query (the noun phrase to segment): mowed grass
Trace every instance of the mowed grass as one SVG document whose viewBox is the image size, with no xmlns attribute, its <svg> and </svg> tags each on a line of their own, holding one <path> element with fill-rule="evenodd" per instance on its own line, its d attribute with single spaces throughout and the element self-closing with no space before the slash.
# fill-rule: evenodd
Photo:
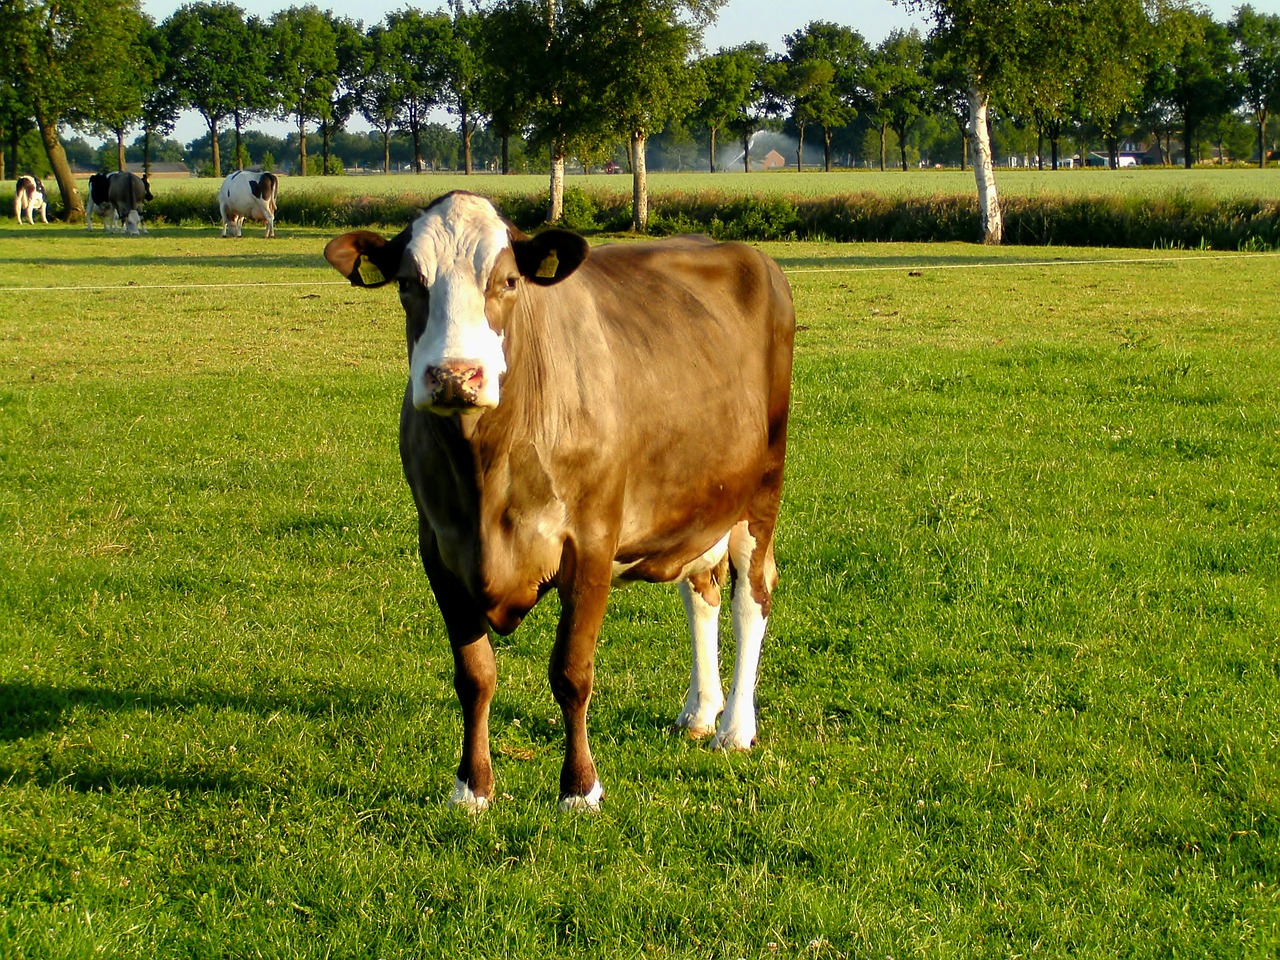
<svg viewBox="0 0 1280 960">
<path fill-rule="evenodd" d="M 669 732 L 687 683 L 688 647 L 675 590 L 641 585 L 614 592 L 600 648 L 590 728 L 608 797 L 598 817 L 555 813 L 561 730 L 544 675 L 556 614 L 553 597 L 499 647 L 500 683 L 493 724 L 499 802 L 481 818 L 447 808 L 460 735 L 446 640 L 415 554 L 414 517 L 394 446 L 405 350 L 395 294 L 352 291 L 320 259 L 327 232 L 283 228 L 279 240 L 219 240 L 214 231 L 160 228 L 139 239 L 6 227 L 0 234 L 0 957 L 1061 957 L 1265 957 L 1280 951 L 1280 608 L 1280 349 L 1273 319 L 1280 283 L 1276 257 L 939 246 L 770 245 L 794 283 L 800 323 L 777 598 L 760 683 L 761 743 L 749 754 L 721 754 Z M 75 294 L 14 288 L 100 285 Z"/>
</svg>

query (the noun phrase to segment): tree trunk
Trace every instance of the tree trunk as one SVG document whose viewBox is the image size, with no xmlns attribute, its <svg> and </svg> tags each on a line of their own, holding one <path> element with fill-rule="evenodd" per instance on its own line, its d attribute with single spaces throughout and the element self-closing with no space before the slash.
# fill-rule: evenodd
<svg viewBox="0 0 1280 960">
<path fill-rule="evenodd" d="M 563 200 L 565 165 L 565 159 L 563 151 L 558 144 L 552 147 L 549 193 L 549 208 L 547 218 L 548 223 L 556 223 L 563 219 Z"/>
<path fill-rule="evenodd" d="M 712 126 L 709 131 L 709 168 L 711 173 L 716 173 L 716 149 L 717 131 L 716 127 Z"/>
<path fill-rule="evenodd" d="M 126 171 L 125 129 L 121 127 L 116 127 L 114 131 L 116 138 L 118 170 Z"/>
<path fill-rule="evenodd" d="M 749 134 L 744 132 L 742 141 L 743 147 L 744 172 L 749 173 L 751 171 L 749 150 L 751 138 Z"/>
<path fill-rule="evenodd" d="M 632 132 L 631 145 L 633 176 L 633 208 L 632 229 L 638 233 L 643 233 L 647 230 L 648 208 L 646 145 L 646 136 L 641 132 Z"/>
<path fill-rule="evenodd" d="M 501 138 L 501 173 L 507 176 L 510 172 L 509 152 L 510 136 L 509 132 L 503 131 Z"/>
<path fill-rule="evenodd" d="M 307 176 L 306 132 L 306 124 L 303 116 L 300 112 L 298 116 L 299 140 L 300 176 Z"/>
<path fill-rule="evenodd" d="M 411 125 L 411 130 L 414 149 L 414 169 L 415 175 L 421 175 L 423 167 L 423 162 L 421 140 L 421 125 L 418 121 L 414 120 Z"/>
<path fill-rule="evenodd" d="M 235 162 L 237 170 L 243 170 L 242 133 L 242 120 L 239 108 L 233 112 L 235 135 Z"/>
<path fill-rule="evenodd" d="M 214 176 L 221 177 L 221 169 L 220 152 L 218 136 L 217 119 L 210 117 L 207 122 L 210 131 L 211 141 L 211 153 Z"/>
<path fill-rule="evenodd" d="M 899 143 L 901 170 L 905 173 L 908 169 L 906 145 L 905 140 L 905 136 L 901 133 L 899 133 Z"/>
<path fill-rule="evenodd" d="M 832 131 L 829 127 L 824 126 L 824 171 L 830 173 L 832 168 Z"/>
<path fill-rule="evenodd" d="M 474 130 L 469 120 L 469 110 L 464 102 L 461 107 L 461 132 L 463 148 L 463 169 L 464 175 L 472 175 L 472 160 L 471 143 Z"/>
<path fill-rule="evenodd" d="M 1184 125 L 1184 169 L 1192 169 L 1194 164 L 1194 154 L 1195 140 L 1194 135 L 1195 129 L 1193 125 L 1189 122 Z"/>
<path fill-rule="evenodd" d="M 971 126 L 970 130 L 973 148 L 973 165 L 977 188 L 982 230 L 981 241 L 988 244 L 1001 244 L 1003 236 L 1002 216 L 998 198 L 988 122 L 988 97 L 972 86 L 969 91 Z"/>
<path fill-rule="evenodd" d="M 322 159 L 321 176 L 327 176 L 329 172 L 330 140 L 331 140 L 331 125 L 329 119 L 324 119 L 321 124 L 322 144 Z"/>
<path fill-rule="evenodd" d="M 803 161 L 805 124 L 797 123 L 798 134 L 797 153 L 797 172 L 803 172 Z"/>
<path fill-rule="evenodd" d="M 143 130 L 144 142 L 143 155 L 143 173 L 144 179 L 149 178 L 150 170 L 150 164 L 152 133 L 150 125 L 144 125 Z"/>
<path fill-rule="evenodd" d="M 390 160 L 389 137 L 390 125 L 382 128 L 383 140 L 384 168 L 384 174 L 389 174 L 390 170 Z"/>
<path fill-rule="evenodd" d="M 882 173 L 886 170 L 887 150 L 887 124 L 883 123 L 879 127 L 880 145 L 880 169 Z"/>
<path fill-rule="evenodd" d="M 1258 123 L 1259 168 L 1265 168 L 1267 164 L 1267 153 L 1265 143 L 1265 131 L 1267 119 L 1267 115 L 1266 111 L 1259 111 L 1257 115 Z M 0 179 L 3 179 L 2 172 L 0 170 Z"/>
<path fill-rule="evenodd" d="M 78 222 L 85 217 L 85 209 L 64 150 L 58 137 L 57 123 L 41 121 L 39 125 L 41 138 L 45 148 L 46 154 L 63 198 L 65 216 L 68 223 Z"/>
</svg>

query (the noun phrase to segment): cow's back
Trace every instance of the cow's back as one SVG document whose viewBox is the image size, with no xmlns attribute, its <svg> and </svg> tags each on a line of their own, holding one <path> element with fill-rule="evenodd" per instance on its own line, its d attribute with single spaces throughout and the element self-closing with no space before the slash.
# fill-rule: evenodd
<svg viewBox="0 0 1280 960">
<path fill-rule="evenodd" d="M 679 237 L 645 244 L 617 243 L 596 248 L 574 275 L 544 294 L 563 339 L 559 348 L 574 368 L 562 372 L 553 393 L 572 382 L 587 395 L 569 404 L 580 409 L 563 446 L 591 449 L 597 457 L 621 464 L 626 473 L 620 551 L 650 554 L 663 538 L 698 539 L 700 524 L 709 530 L 740 513 L 780 455 L 788 408 L 795 321 L 789 284 L 774 262 L 752 247 L 737 243 L 719 244 L 702 237 Z"/>
</svg>

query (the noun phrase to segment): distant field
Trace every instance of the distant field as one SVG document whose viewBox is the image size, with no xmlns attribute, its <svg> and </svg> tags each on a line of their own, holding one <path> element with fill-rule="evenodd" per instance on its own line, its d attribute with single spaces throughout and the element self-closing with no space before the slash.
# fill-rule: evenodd
<svg viewBox="0 0 1280 960">
<path fill-rule="evenodd" d="M 447 808 L 460 737 L 446 640 L 416 555 L 413 511 L 396 456 L 396 420 L 404 379 L 403 321 L 394 293 L 351 290 L 319 255 L 332 230 L 284 227 L 278 239 L 220 240 L 215 227 L 159 227 L 142 239 L 4 224 L 0 242 L 0 958 L 20 960 L 104 957 L 189 958 L 776 958 L 1274 957 L 1280 949 L 1280 364 L 1280 261 L 1273 255 L 891 244 L 767 244 L 794 285 L 800 325 L 775 606 L 762 662 L 760 744 L 748 755 L 722 755 L 670 732 L 689 674 L 682 609 L 673 589 L 642 585 L 614 592 L 601 644 L 590 730 L 607 797 L 600 816 L 556 815 L 561 730 L 544 674 L 557 611 L 552 597 L 498 651 L 500 679 L 493 720 L 498 802 L 481 818 Z"/>
<path fill-rule="evenodd" d="M 1280 198 L 1280 169 L 1179 170 L 1157 169 L 1028 171 L 1008 170 L 998 171 L 998 189 L 1011 195 L 1084 194 L 1163 195 L 1176 190 L 1227 198 L 1251 197 Z M 852 192 L 868 192 L 894 196 L 919 196 L 972 193 L 975 189 L 971 172 L 949 171 L 835 171 L 831 173 L 781 171 L 731 172 L 715 174 L 650 174 L 650 191 L 753 193 L 784 193 L 807 197 Z M 410 193 L 433 197 L 453 189 L 467 189 L 492 195 L 534 193 L 548 190 L 547 175 L 494 175 L 424 174 L 286 178 L 282 190 L 315 190 L 377 195 Z M 567 187 L 631 194 L 631 177 L 624 174 L 568 175 Z M 153 188 L 162 193 L 183 190 L 215 194 L 220 180 L 157 180 Z"/>
</svg>

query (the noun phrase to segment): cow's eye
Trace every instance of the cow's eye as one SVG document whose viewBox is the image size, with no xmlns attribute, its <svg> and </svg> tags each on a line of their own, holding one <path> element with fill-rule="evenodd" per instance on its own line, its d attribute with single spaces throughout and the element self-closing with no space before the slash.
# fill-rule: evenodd
<svg viewBox="0 0 1280 960">
<path fill-rule="evenodd" d="M 511 293 L 517 289 L 518 285 L 518 275 L 513 274 L 505 278 L 502 288 L 504 292 Z"/>
</svg>

